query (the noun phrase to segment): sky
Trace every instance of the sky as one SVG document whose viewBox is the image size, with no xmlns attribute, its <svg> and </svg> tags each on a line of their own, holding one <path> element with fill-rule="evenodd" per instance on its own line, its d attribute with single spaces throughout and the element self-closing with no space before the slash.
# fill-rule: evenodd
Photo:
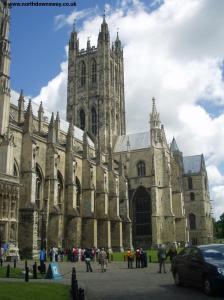
<svg viewBox="0 0 224 300">
<path fill-rule="evenodd" d="M 152 105 L 151 101 L 152 97 L 156 97 L 156 104 L 169 141 L 174 136 L 181 151 L 186 155 L 204 154 L 207 166 L 214 217 L 218 218 L 224 211 L 224 74 L 224 20 L 223 16 L 224 6 L 224 0 L 131 0 L 109 1 L 77 0 L 77 6 L 73 8 L 55 8 L 49 7 L 39 8 L 11 8 L 11 88 L 16 91 L 24 90 L 25 94 L 32 98 L 34 102 L 43 101 L 45 107 L 51 111 L 59 111 L 62 118 L 65 118 L 67 77 L 67 44 L 75 17 L 76 25 L 80 41 L 81 48 L 85 48 L 88 36 L 92 45 L 96 45 L 99 30 L 104 9 L 106 13 L 106 19 L 109 26 L 111 41 L 115 41 L 117 30 L 124 48 L 125 80 L 125 92 L 128 133 L 145 131 L 149 130 L 149 115 Z"/>
</svg>

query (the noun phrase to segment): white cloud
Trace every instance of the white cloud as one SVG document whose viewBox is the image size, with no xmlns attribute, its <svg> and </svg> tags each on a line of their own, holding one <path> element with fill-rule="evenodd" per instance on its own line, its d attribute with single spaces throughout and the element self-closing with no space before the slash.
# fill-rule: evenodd
<svg viewBox="0 0 224 300">
<path fill-rule="evenodd" d="M 129 132 L 148 130 L 149 113 L 151 109 L 151 97 L 156 96 L 158 109 L 161 114 L 161 120 L 165 125 L 168 138 L 175 136 L 180 149 L 187 155 L 204 153 L 209 169 L 212 195 L 218 199 L 214 202 L 217 206 L 216 214 L 221 212 L 221 196 L 224 191 L 224 185 L 222 176 L 219 172 L 217 167 L 224 158 L 224 114 L 212 117 L 209 111 L 200 105 L 199 100 L 203 99 L 222 108 L 224 104 L 224 84 L 222 78 L 222 67 L 224 48 L 224 19 L 222 15 L 224 8 L 224 1 L 214 0 L 175 0 L 155 1 L 154 5 L 159 5 L 158 9 L 150 11 L 150 7 L 136 0 L 122 0 L 117 7 L 113 9 L 107 4 L 106 8 L 108 13 L 107 20 L 110 28 L 111 40 L 115 39 L 117 28 L 120 27 L 120 37 L 124 45 L 125 85 L 127 120 L 127 127 Z M 91 35 L 91 43 L 96 44 L 98 32 L 102 21 L 101 13 L 97 7 L 82 11 L 76 11 L 68 16 L 62 15 L 55 19 L 56 28 L 59 29 L 63 26 L 72 24 L 75 17 L 83 20 L 82 26 L 79 31 L 80 43 L 81 48 L 86 46 L 87 37 Z M 66 102 L 67 68 L 66 61 L 61 66 L 61 72 L 42 89 L 38 98 L 43 100 L 51 111 L 56 107 L 65 113 Z"/>
<path fill-rule="evenodd" d="M 213 212 L 215 217 L 218 218 L 224 213 L 224 185 L 220 186 L 216 186 L 212 187 L 211 192 L 211 198 L 213 201 L 212 205 L 213 207 Z"/>
<path fill-rule="evenodd" d="M 61 64 L 61 70 L 59 74 L 54 78 L 48 82 L 47 86 L 43 87 L 41 90 L 39 95 L 33 99 L 34 102 L 39 103 L 42 101 L 45 108 L 49 111 L 55 112 L 55 114 L 58 110 L 60 113 L 60 117 L 62 117 L 62 119 L 66 119 L 66 99 L 67 79 L 67 61 L 62 63 Z"/>
<path fill-rule="evenodd" d="M 55 30 L 59 30 L 60 29 L 66 25 L 73 25 L 74 23 L 74 21 L 80 21 L 86 18 L 96 14 L 98 10 L 97 5 L 95 8 L 91 8 L 82 10 L 80 11 L 76 11 L 76 10 L 73 12 L 68 16 L 67 16 L 63 14 L 56 16 L 54 20 L 55 26 Z"/>
</svg>

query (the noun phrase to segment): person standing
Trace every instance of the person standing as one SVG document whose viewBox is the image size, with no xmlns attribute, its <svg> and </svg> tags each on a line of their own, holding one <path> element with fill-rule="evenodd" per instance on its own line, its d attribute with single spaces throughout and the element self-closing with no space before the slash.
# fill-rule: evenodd
<svg viewBox="0 0 224 300">
<path fill-rule="evenodd" d="M 131 249 L 128 249 L 127 253 L 128 267 L 129 268 L 131 268 L 132 270 L 133 266 L 133 255 L 131 251 Z"/>
<path fill-rule="evenodd" d="M 92 251 L 91 249 L 87 249 L 84 251 L 84 255 L 86 266 L 86 272 L 92 272 L 91 262 L 92 256 Z"/>
<path fill-rule="evenodd" d="M 141 254 L 141 252 L 139 248 L 137 248 L 136 251 L 135 255 L 136 257 L 136 268 L 140 268 Z"/>
<path fill-rule="evenodd" d="M 166 255 L 166 257 L 170 257 L 171 266 L 171 270 L 172 270 L 172 266 L 173 266 L 174 259 L 177 255 L 177 250 L 175 245 L 173 243 L 169 249 L 169 250 Z"/>
<path fill-rule="evenodd" d="M 99 253 L 99 262 L 101 266 L 101 270 L 102 272 L 106 272 L 106 264 L 107 254 L 105 250 L 104 249 L 103 247 Z"/>
<path fill-rule="evenodd" d="M 166 254 L 166 250 L 165 245 L 159 245 L 158 251 L 157 253 L 159 265 L 159 273 L 163 272 L 162 271 L 162 267 L 165 274 L 166 273 L 165 264 Z"/>
<path fill-rule="evenodd" d="M 44 248 L 41 248 L 39 255 L 40 265 L 40 272 L 41 274 L 45 274 L 46 272 L 45 262 L 46 260 L 46 252 Z"/>
</svg>

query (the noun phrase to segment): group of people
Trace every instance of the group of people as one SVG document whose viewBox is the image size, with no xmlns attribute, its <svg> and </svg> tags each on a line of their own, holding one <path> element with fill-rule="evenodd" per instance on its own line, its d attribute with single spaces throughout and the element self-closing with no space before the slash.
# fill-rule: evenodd
<svg viewBox="0 0 224 300">
<path fill-rule="evenodd" d="M 159 245 L 157 254 L 159 265 L 159 273 L 162 273 L 162 270 L 163 268 L 163 272 L 166 273 L 165 260 L 166 262 L 167 257 L 171 258 L 170 259 L 171 265 L 171 269 L 172 267 L 173 261 L 177 254 L 177 249 L 175 244 L 171 244 L 168 249 L 168 252 L 165 245 L 163 244 L 161 245 Z"/>
<path fill-rule="evenodd" d="M 51 262 L 63 261 L 66 254 L 67 258 L 67 261 L 76 262 L 80 261 L 84 261 L 86 265 L 86 272 L 92 272 L 93 270 L 91 264 L 92 261 L 99 262 L 102 272 L 106 272 L 107 267 L 109 262 L 112 255 L 112 250 L 103 248 L 100 249 L 95 247 L 91 248 L 83 249 L 76 247 L 65 249 L 60 249 L 53 246 L 49 249 L 48 254 Z M 137 248 L 135 251 L 128 249 L 126 256 L 128 264 L 128 268 L 132 270 L 135 261 L 135 268 L 143 268 L 147 267 L 148 263 L 147 256 L 147 252 L 141 248 Z M 177 254 L 177 245 L 173 244 L 168 245 L 168 249 L 165 245 L 159 245 L 158 247 L 157 254 L 159 266 L 159 273 L 163 272 L 166 273 L 165 261 L 169 256 L 171 263 L 172 267 L 173 260 Z M 42 248 L 39 255 L 40 261 L 40 269 L 41 273 L 45 271 L 44 267 L 44 263 L 47 255 L 46 251 Z"/>
<path fill-rule="evenodd" d="M 83 255 L 86 265 L 86 272 L 92 272 L 91 260 L 93 260 L 98 261 L 101 267 L 101 272 L 106 272 L 108 261 L 109 263 L 109 251 L 107 251 L 103 248 L 99 249 L 95 249 L 97 250 L 95 252 L 90 249 L 85 249 Z"/>
<path fill-rule="evenodd" d="M 133 268 L 133 263 L 135 259 L 136 264 L 136 268 L 142 268 L 147 267 L 147 253 L 141 248 L 137 248 L 135 252 L 130 249 L 128 249 L 127 254 L 128 268 Z"/>
</svg>

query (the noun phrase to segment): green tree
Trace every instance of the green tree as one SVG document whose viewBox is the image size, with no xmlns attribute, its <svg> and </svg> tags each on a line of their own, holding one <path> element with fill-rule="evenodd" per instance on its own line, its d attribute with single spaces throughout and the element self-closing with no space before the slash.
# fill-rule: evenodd
<svg viewBox="0 0 224 300">
<path fill-rule="evenodd" d="M 214 224 L 214 236 L 217 238 L 224 238 L 224 212 L 220 217 L 218 221 L 213 220 Z"/>
</svg>

